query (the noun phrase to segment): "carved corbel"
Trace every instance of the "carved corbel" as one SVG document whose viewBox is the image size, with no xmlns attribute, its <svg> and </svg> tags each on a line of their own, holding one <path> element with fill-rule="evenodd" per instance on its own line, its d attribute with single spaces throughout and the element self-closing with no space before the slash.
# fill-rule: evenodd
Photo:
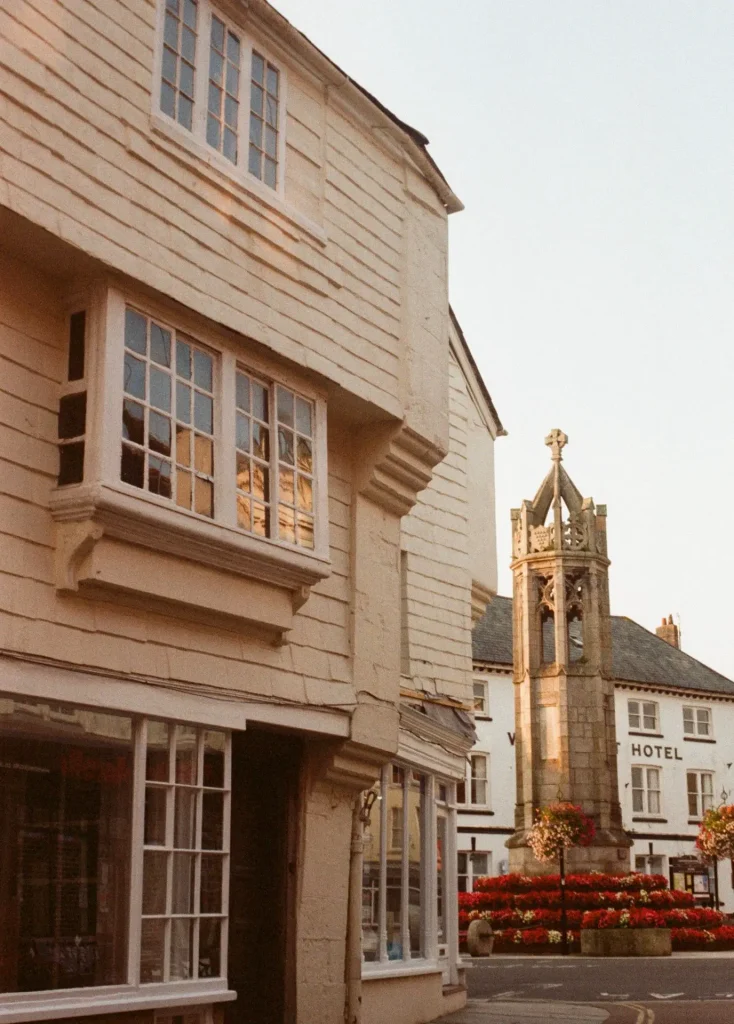
<svg viewBox="0 0 734 1024">
<path fill-rule="evenodd" d="M 57 538 L 55 560 L 55 579 L 56 589 L 61 592 L 78 592 L 78 584 L 77 573 L 82 562 L 89 555 L 105 532 L 102 526 L 90 521 L 83 522 L 63 522 L 57 524 Z"/>
<path fill-rule="evenodd" d="M 380 429 L 372 425 L 366 429 L 359 452 L 356 468 L 357 490 L 397 516 L 404 516 L 413 508 L 421 491 L 427 487 L 431 480 L 434 467 L 446 457 L 447 450 L 415 432 L 403 422 L 397 426 L 391 426 Z"/>
</svg>

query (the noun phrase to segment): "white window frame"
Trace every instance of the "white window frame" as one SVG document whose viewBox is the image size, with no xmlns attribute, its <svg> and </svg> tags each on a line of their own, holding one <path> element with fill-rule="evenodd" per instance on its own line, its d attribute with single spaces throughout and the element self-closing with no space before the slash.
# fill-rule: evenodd
<svg viewBox="0 0 734 1024">
<path fill-rule="evenodd" d="M 467 888 L 463 890 L 459 887 L 459 891 L 471 893 L 473 890 L 473 885 L 476 879 L 482 877 L 491 876 L 493 872 L 492 867 L 492 852 L 481 850 L 459 850 L 457 853 L 457 881 L 466 878 Z M 487 871 L 475 871 L 474 864 L 474 859 L 481 857 L 486 858 Z M 466 871 L 460 871 L 460 858 L 466 857 Z"/>
<path fill-rule="evenodd" d="M 714 807 L 714 772 L 709 770 L 686 769 L 686 786 L 688 809 L 688 817 L 692 819 L 701 819 L 706 811 Z M 704 792 L 704 778 L 710 781 L 710 792 Z M 691 811 L 691 797 L 695 802 L 695 808 Z M 695 780 L 695 788 L 691 790 L 691 779 Z"/>
<path fill-rule="evenodd" d="M 227 987 L 227 964 L 229 901 L 231 798 L 231 732 L 225 727 L 194 722 L 183 722 L 156 714 L 144 715 L 128 710 L 82 705 L 66 699 L 63 693 L 56 693 L 52 699 L 34 694 L 31 699 L 53 704 L 60 702 L 80 710 L 103 711 L 128 717 L 133 720 L 133 771 L 130 849 L 130 886 L 127 911 L 128 931 L 126 982 L 121 984 L 13 993 L 0 992 L 0 1020 L 8 1024 L 49 1019 L 83 1017 L 108 1013 L 169 1007 L 173 1004 L 186 1008 L 229 1000 L 234 997 Z M 184 724 L 203 730 L 212 728 L 225 734 L 224 785 L 222 924 L 220 952 L 222 973 L 217 978 L 178 980 L 165 982 L 141 983 L 140 979 L 146 767 L 146 733 L 148 720 L 166 721 L 169 727 Z M 25 699 L 21 694 L 7 692 L 0 695 L 16 701 Z M 52 710 L 51 718 L 64 716 Z"/>
<path fill-rule="evenodd" d="M 267 199 L 277 196 L 281 200 L 285 197 L 287 97 L 287 76 L 284 64 L 269 47 L 251 38 L 245 28 L 230 17 L 225 9 L 207 0 L 197 0 L 198 12 L 195 56 L 194 105 L 192 130 L 187 129 L 162 110 L 160 101 L 165 13 L 165 0 L 157 0 L 157 21 L 155 43 L 151 112 L 154 126 L 162 125 L 172 137 L 177 139 L 189 148 L 194 147 L 199 156 L 210 165 L 242 184 L 257 195 Z M 240 90 L 238 120 L 238 159 L 236 165 L 206 142 L 207 98 L 212 14 L 240 39 Z M 277 164 L 276 188 L 272 188 L 248 170 L 249 147 L 250 88 L 253 49 L 277 69 L 279 74 Z"/>
<path fill-rule="evenodd" d="M 660 714 L 659 703 L 655 701 L 649 701 L 638 698 L 630 698 L 627 702 L 627 706 L 628 726 L 630 730 L 637 732 L 656 734 L 660 732 Z M 645 714 L 645 707 L 654 707 L 654 726 L 645 726 L 645 718 L 650 716 Z M 637 717 L 639 724 L 634 725 L 632 720 L 633 716 Z"/>
<path fill-rule="evenodd" d="M 300 561 L 329 560 L 328 521 L 327 417 L 325 395 L 297 373 L 278 365 L 275 361 L 231 344 L 186 313 L 174 314 L 162 303 L 145 300 L 131 292 L 110 288 L 93 291 L 86 297 L 87 321 L 88 398 L 84 483 L 58 487 L 53 494 L 59 505 L 71 504 L 101 485 L 113 501 L 116 494 L 124 502 L 133 499 L 174 532 L 178 526 L 202 531 L 202 538 L 217 535 L 223 543 L 254 552 L 277 549 Z M 180 507 L 173 500 L 121 481 L 120 469 L 122 427 L 125 312 L 128 307 L 136 310 L 172 332 L 180 332 L 214 356 L 214 518 Z M 238 369 L 268 384 L 270 397 L 271 480 L 270 497 L 273 523 L 277 523 L 277 424 L 274 416 L 276 387 L 280 385 L 312 403 L 313 504 L 314 542 L 313 549 L 273 536 L 267 538 L 238 527 L 236 489 L 236 374 Z"/>
<path fill-rule="evenodd" d="M 471 752 L 467 758 L 464 784 L 464 801 L 459 803 L 463 808 L 470 809 L 474 808 L 483 809 L 488 809 L 491 805 L 490 770 L 491 759 L 488 752 L 475 750 Z M 486 799 L 482 802 L 472 800 L 474 782 L 479 783 L 484 782 L 486 789 Z M 485 770 L 485 776 L 475 774 L 475 758 L 484 760 Z"/>
<path fill-rule="evenodd" d="M 711 708 L 707 706 L 689 705 L 684 705 L 682 710 L 683 716 L 683 730 L 684 736 L 695 738 L 713 739 L 713 717 Z M 691 730 L 686 728 L 687 723 L 686 718 L 687 713 L 690 713 L 690 718 Z M 706 725 L 706 731 L 703 731 L 701 727 L 704 721 Z"/>
<path fill-rule="evenodd" d="M 473 710 L 476 717 L 481 719 L 490 717 L 489 698 L 489 684 L 487 678 L 473 677 Z M 476 693 L 479 688 L 482 693 Z"/>
<path fill-rule="evenodd" d="M 661 817 L 663 813 L 662 770 L 658 765 L 632 765 L 631 770 L 632 815 L 646 815 L 654 817 Z M 634 805 L 636 792 L 642 793 L 642 809 L 635 809 Z M 651 809 L 651 794 L 656 794 L 658 806 L 656 810 Z M 650 785 L 652 772 L 657 773 L 657 789 Z M 641 774 L 640 777 L 641 785 L 635 787 L 635 774 L 638 770 Z"/>
<path fill-rule="evenodd" d="M 365 979 L 443 970 L 450 951 L 458 943 L 456 893 L 456 817 L 454 783 L 431 774 L 419 767 L 398 763 L 383 766 L 378 790 L 379 796 L 371 812 L 380 819 L 379 881 L 376 897 L 371 895 L 371 907 L 376 901 L 377 957 L 371 961 L 362 960 L 362 973 Z M 393 767 L 402 769 L 401 932 L 402 957 L 391 959 L 388 954 L 387 917 L 387 872 L 389 855 L 395 851 L 391 844 L 393 829 L 387 799 L 383 798 L 393 780 Z M 426 783 L 420 823 L 421 847 L 421 955 L 414 955 L 410 949 L 409 920 L 409 853 L 410 831 L 408 826 L 410 774 L 412 770 L 425 777 Z M 437 942 L 438 920 L 437 895 L 437 822 L 439 813 L 447 818 L 444 908 L 447 941 L 439 947 Z"/>
</svg>

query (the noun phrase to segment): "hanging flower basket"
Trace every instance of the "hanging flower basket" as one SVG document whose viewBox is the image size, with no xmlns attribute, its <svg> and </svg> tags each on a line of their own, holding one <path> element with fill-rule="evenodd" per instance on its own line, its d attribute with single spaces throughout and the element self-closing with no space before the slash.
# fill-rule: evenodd
<svg viewBox="0 0 734 1024">
<path fill-rule="evenodd" d="M 559 850 L 579 846 L 587 846 L 593 841 L 596 829 L 593 819 L 584 813 L 581 807 L 568 802 L 556 802 L 538 810 L 536 820 L 528 833 L 528 844 L 539 861 L 546 862 L 558 859 Z"/>
<path fill-rule="evenodd" d="M 696 846 L 706 860 L 713 861 L 734 857 L 734 805 L 723 805 L 717 808 L 713 808 L 705 812 L 696 841 Z"/>
</svg>

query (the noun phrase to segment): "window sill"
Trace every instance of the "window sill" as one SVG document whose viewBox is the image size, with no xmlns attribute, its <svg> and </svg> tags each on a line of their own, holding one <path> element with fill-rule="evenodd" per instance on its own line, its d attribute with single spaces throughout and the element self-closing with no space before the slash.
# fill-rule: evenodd
<svg viewBox="0 0 734 1024">
<path fill-rule="evenodd" d="M 96 1015 L 168 1008 L 172 1006 L 185 1008 L 236 1000 L 236 992 L 226 989 L 198 989 L 187 992 L 178 987 L 164 992 L 148 993 L 141 989 L 115 989 L 114 993 L 91 995 L 87 998 L 77 995 L 66 997 L 58 993 L 47 993 L 41 998 L 24 999 L 14 1004 L 8 1001 L 0 1007 L 0 1024 L 24 1024 L 28 1022 L 77 1019 Z"/>
<path fill-rule="evenodd" d="M 716 739 L 708 737 L 704 737 L 684 736 L 683 739 L 686 742 L 693 742 L 713 744 L 717 743 Z"/>
<path fill-rule="evenodd" d="M 363 963 L 362 972 L 362 982 L 367 981 L 408 976 L 416 976 L 442 973 L 442 967 L 433 961 L 418 960 L 414 961 L 389 961 L 385 963 Z"/>
<path fill-rule="evenodd" d="M 151 127 L 155 138 L 163 139 L 196 160 L 195 170 L 208 172 L 208 176 L 216 177 L 217 182 L 240 194 L 244 194 L 269 207 L 291 223 L 307 233 L 322 246 L 326 246 L 328 240 L 325 230 L 284 199 L 282 191 L 273 190 L 246 171 L 236 168 L 222 156 L 160 113 L 152 112 L 151 117 Z"/>
<path fill-rule="evenodd" d="M 456 806 L 458 812 L 477 815 L 492 816 L 496 815 L 494 811 L 485 807 L 477 807 L 470 805 L 457 805 Z"/>
<path fill-rule="evenodd" d="M 668 819 L 661 817 L 633 817 L 632 820 L 633 823 L 653 823 L 657 824 L 668 823 Z"/>
<path fill-rule="evenodd" d="M 125 487 L 102 484 L 58 488 L 51 496 L 50 507 L 57 524 L 56 590 L 92 597 L 99 592 L 112 592 L 118 600 L 186 611 L 188 617 L 204 616 L 206 621 L 221 620 L 222 625 L 249 625 L 262 628 L 280 643 L 293 624 L 293 617 L 308 597 L 310 587 L 330 574 L 330 562 L 319 554 L 297 550 L 278 542 L 257 538 L 230 527 L 172 508 L 155 498 Z"/>
<path fill-rule="evenodd" d="M 641 730 L 634 731 L 629 729 L 628 735 L 633 736 L 641 736 L 651 738 L 665 738 L 663 733 L 656 732 L 652 732 Z"/>
</svg>

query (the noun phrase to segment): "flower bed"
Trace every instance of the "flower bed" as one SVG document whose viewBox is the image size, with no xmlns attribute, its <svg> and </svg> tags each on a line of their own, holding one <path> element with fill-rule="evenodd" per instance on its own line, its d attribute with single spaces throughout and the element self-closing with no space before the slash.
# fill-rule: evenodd
<svg viewBox="0 0 734 1024">
<path fill-rule="evenodd" d="M 673 949 L 734 949 L 734 927 L 724 924 L 724 915 L 711 909 L 695 906 L 693 894 L 668 889 L 665 877 L 636 874 L 620 876 L 589 873 L 568 876 L 566 899 L 569 939 L 572 950 L 579 949 L 579 928 L 670 928 Z M 464 932 L 471 920 L 479 918 L 489 920 L 494 930 L 496 952 L 557 952 L 561 941 L 559 875 L 531 877 L 516 874 L 477 880 L 474 893 L 459 893 L 459 931 Z"/>
</svg>

